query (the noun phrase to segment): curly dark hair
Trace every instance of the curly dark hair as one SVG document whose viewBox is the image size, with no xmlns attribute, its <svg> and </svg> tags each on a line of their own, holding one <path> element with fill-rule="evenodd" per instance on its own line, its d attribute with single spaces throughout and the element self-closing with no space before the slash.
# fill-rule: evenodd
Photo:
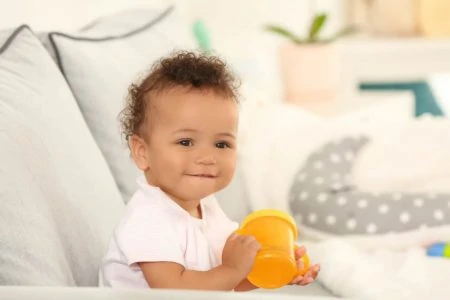
<svg viewBox="0 0 450 300">
<path fill-rule="evenodd" d="M 233 99 L 238 103 L 238 90 L 239 82 L 227 67 L 225 62 L 218 57 L 186 51 L 181 51 L 173 53 L 169 56 L 158 61 L 152 66 L 149 74 L 139 83 L 130 85 L 125 108 L 120 113 L 119 118 L 121 125 L 121 131 L 126 143 L 131 135 L 142 135 L 141 128 L 145 121 L 148 113 L 151 98 L 163 91 L 179 86 L 187 87 L 195 89 L 207 90 L 211 90 L 218 94 L 228 98 Z"/>
</svg>

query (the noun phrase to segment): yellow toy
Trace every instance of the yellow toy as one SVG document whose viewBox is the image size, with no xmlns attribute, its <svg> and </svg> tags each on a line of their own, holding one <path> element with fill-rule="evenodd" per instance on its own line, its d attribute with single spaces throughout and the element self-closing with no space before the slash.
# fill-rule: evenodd
<svg viewBox="0 0 450 300">
<path fill-rule="evenodd" d="M 302 258 L 303 268 L 299 270 L 296 263 L 294 251 L 298 246 L 295 245 L 298 233 L 295 222 L 291 216 L 282 211 L 269 209 L 252 212 L 244 221 L 236 233 L 254 236 L 261 246 L 256 257 L 254 266 L 247 279 L 256 286 L 261 288 L 272 289 L 281 287 L 291 282 L 294 277 L 298 275 L 303 275 L 309 270 L 309 257 L 305 254 Z"/>
</svg>

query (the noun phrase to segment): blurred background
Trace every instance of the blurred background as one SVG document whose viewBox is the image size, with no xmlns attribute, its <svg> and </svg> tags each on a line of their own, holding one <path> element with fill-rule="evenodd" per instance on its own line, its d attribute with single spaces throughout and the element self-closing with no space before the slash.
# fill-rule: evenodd
<svg viewBox="0 0 450 300">
<path fill-rule="evenodd" d="M 449 0 L 271 0 L 258 1 L 218 0 L 132 0 L 94 0 L 90 1 L 60 0 L 27 0 L 9 1 L 1 0 L 0 28 L 12 27 L 26 22 L 36 31 L 76 31 L 98 17 L 118 12 L 124 9 L 152 4 L 175 4 L 187 30 L 185 34 L 191 34 L 192 39 L 199 39 L 194 34 L 194 26 L 199 26 L 208 47 L 218 54 L 227 59 L 246 84 L 256 87 L 265 86 L 257 97 L 264 101 L 275 102 L 284 100 L 295 103 L 323 115 L 337 114 L 377 101 L 379 93 L 404 96 L 408 93 L 414 98 L 416 114 L 430 113 L 438 116 L 450 108 L 447 100 L 447 73 L 450 69 L 450 35 Z M 330 47 L 317 47 L 323 51 L 301 51 L 321 43 L 305 43 L 293 49 L 286 49 L 293 43 L 289 38 L 263 30 L 265 25 L 274 24 L 299 35 L 307 38 L 313 18 L 318 14 L 326 14 L 327 19 L 318 37 L 323 40 L 348 26 L 354 26 L 357 30 L 334 41 Z M 303 73 L 292 74 L 294 63 L 302 63 Z M 317 87 L 317 77 L 323 81 Z"/>
</svg>

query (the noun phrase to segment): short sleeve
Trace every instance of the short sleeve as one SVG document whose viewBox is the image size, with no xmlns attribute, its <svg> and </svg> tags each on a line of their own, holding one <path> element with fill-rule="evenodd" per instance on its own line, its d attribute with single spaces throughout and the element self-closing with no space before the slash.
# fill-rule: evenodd
<svg viewBox="0 0 450 300">
<path fill-rule="evenodd" d="M 185 267 L 183 250 L 176 232 L 168 217 L 160 211 L 151 208 L 141 208 L 131 213 L 129 218 L 116 233 L 116 240 L 118 247 L 122 253 L 128 265 L 131 266 L 139 262 L 172 262 L 177 263 Z"/>
</svg>

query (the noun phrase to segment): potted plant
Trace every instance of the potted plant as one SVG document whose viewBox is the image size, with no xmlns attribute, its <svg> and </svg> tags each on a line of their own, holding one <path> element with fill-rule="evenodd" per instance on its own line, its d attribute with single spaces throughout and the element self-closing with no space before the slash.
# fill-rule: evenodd
<svg viewBox="0 0 450 300">
<path fill-rule="evenodd" d="M 340 70 L 339 65 L 339 58 L 337 49 L 334 45 L 334 41 L 355 31 L 353 26 L 342 29 L 330 37 L 326 38 L 321 37 L 321 33 L 327 20 L 327 14 L 319 13 L 314 15 L 306 37 L 302 37 L 295 34 L 287 29 L 280 26 L 270 24 L 265 26 L 265 30 L 282 36 L 289 39 L 290 42 L 283 45 L 280 50 L 280 64 L 285 93 L 285 99 L 289 102 L 306 104 L 308 103 L 313 105 L 324 100 L 331 101 L 337 97 Z"/>
</svg>

